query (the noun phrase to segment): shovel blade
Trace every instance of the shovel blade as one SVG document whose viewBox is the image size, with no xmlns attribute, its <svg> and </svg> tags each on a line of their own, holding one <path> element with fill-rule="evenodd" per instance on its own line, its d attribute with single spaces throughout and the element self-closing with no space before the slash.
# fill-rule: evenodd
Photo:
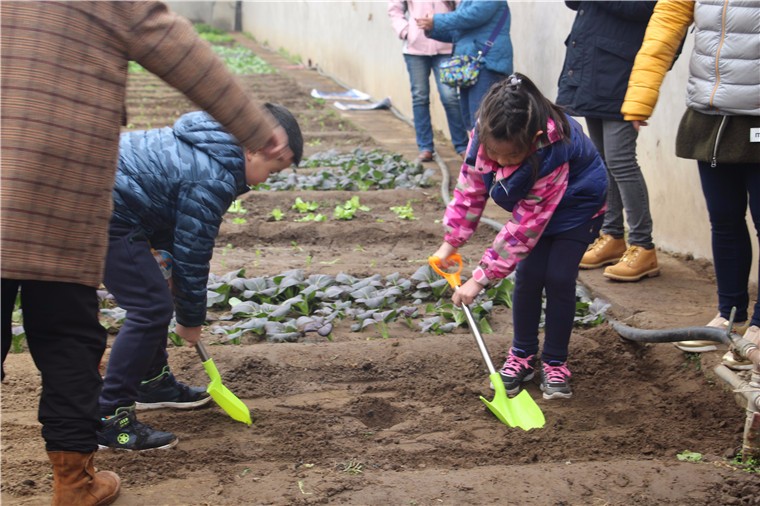
<svg viewBox="0 0 760 506">
<path fill-rule="evenodd" d="M 247 424 L 248 426 L 252 425 L 252 421 L 249 408 L 226 387 L 222 384 L 221 377 L 212 359 L 210 358 L 202 363 L 211 381 L 207 388 L 207 391 L 214 401 L 234 420 Z"/>
<path fill-rule="evenodd" d="M 512 398 L 508 397 L 502 380 L 499 373 L 490 374 L 490 379 L 494 387 L 495 395 L 493 400 L 489 401 L 481 395 L 480 399 L 496 417 L 503 423 L 511 427 L 518 427 L 526 431 L 531 429 L 544 427 L 545 423 L 545 418 L 539 407 L 530 396 L 527 391 L 523 390 L 516 396 Z"/>
</svg>

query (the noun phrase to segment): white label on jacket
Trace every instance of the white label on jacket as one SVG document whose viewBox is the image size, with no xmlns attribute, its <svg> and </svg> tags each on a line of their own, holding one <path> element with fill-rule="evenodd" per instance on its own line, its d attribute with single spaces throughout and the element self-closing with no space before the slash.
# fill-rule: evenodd
<svg viewBox="0 0 760 506">
<path fill-rule="evenodd" d="M 760 142 L 760 128 L 755 127 L 757 128 L 750 128 L 750 142 Z"/>
</svg>

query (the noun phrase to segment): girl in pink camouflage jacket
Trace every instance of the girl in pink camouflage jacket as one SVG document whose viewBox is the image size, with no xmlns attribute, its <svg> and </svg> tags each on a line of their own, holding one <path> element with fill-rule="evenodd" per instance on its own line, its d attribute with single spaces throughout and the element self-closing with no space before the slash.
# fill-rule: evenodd
<svg viewBox="0 0 760 506">
<path fill-rule="evenodd" d="M 455 291 L 452 300 L 456 305 L 470 304 L 484 287 L 516 271 L 513 304 L 514 340 L 500 372 L 509 396 L 519 393 L 522 383 L 534 378 L 539 348 L 538 333 L 542 307 L 542 293 L 546 291 L 545 337 L 541 357 L 541 388 L 546 399 L 571 397 L 570 372 L 566 364 L 575 311 L 575 286 L 580 261 L 587 247 L 598 235 L 605 207 L 607 180 L 605 166 L 596 149 L 579 124 L 546 98 L 526 76 L 515 74 L 493 86 L 482 101 L 477 125 L 458 179 L 458 183 L 444 216 L 446 231 L 443 243 L 435 254 L 447 268 L 447 259 L 469 240 L 477 226 L 489 197 L 512 215 L 485 252 L 471 278 Z"/>
</svg>

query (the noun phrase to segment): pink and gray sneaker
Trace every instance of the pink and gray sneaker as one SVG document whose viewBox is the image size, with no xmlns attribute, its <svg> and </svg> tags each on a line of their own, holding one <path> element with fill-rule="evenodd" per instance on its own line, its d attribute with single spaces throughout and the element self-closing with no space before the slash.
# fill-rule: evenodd
<svg viewBox="0 0 760 506">
<path fill-rule="evenodd" d="M 565 362 L 551 361 L 542 363 L 541 374 L 541 382 L 540 387 L 543 392 L 543 398 L 547 399 L 568 398 L 572 397 L 572 390 L 570 384 L 570 379 L 572 375 Z"/>
<path fill-rule="evenodd" d="M 514 396 L 519 393 L 523 382 L 530 381 L 535 375 L 536 355 L 526 355 L 524 351 L 513 347 L 509 351 L 505 363 L 499 372 L 505 387 L 507 395 Z"/>
</svg>

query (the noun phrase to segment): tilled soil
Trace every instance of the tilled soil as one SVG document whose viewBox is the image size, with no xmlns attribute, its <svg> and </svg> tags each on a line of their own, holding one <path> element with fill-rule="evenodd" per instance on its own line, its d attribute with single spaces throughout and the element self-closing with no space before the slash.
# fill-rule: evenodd
<svg viewBox="0 0 760 506">
<path fill-rule="evenodd" d="M 546 416 L 546 427 L 527 432 L 498 423 L 477 397 L 492 398 L 486 370 L 470 333 L 464 326 L 450 335 L 424 334 L 399 322 L 390 325 L 390 338 L 373 329 L 352 333 L 349 321 L 337 321 L 329 340 L 311 332 L 296 343 L 276 344 L 246 340 L 240 345 L 215 345 L 220 339 L 207 332 L 205 340 L 227 386 L 251 408 L 254 424 L 250 428 L 229 418 L 219 407 L 187 412 L 163 410 L 139 414 L 140 421 L 177 434 L 181 443 L 172 450 L 136 453 L 98 452 L 97 466 L 117 472 L 122 479 L 121 505 L 373 504 L 679 505 L 760 504 L 760 479 L 730 463 L 743 438 L 744 410 L 711 369 L 723 352 L 689 357 L 668 344 L 639 344 L 623 340 L 606 324 L 574 331 L 569 364 L 573 372 L 573 399 L 545 401 L 535 382 L 526 387 Z M 398 272 L 410 277 L 440 244 L 443 205 L 439 187 L 415 190 L 274 192 L 249 192 L 245 197 L 246 223 L 225 220 L 211 269 L 218 275 L 244 267 L 248 276 L 271 276 L 293 268 L 323 274 L 347 273 L 359 277 Z M 299 68 L 248 40 L 239 39 L 279 69 L 276 74 L 243 77 L 258 100 L 283 103 L 297 114 L 307 140 L 307 155 L 332 148 L 344 152 L 378 147 L 415 156 L 413 129 L 389 111 L 341 112 L 308 96 L 312 87 L 337 91 L 341 87 L 314 70 Z M 28 352 L 9 356 L 6 381 L 2 384 L 2 503 L 28 505 L 49 503 L 52 481 L 36 419 L 39 379 Z M 662 255 L 664 276 L 629 285 L 605 285 L 599 272 L 583 272 L 581 280 L 614 296 L 611 314 L 650 328 L 697 325 L 713 311 L 714 285 L 702 264 Z M 139 75 L 132 81 L 128 96 L 129 128 L 149 128 L 171 124 L 177 116 L 195 107 L 154 77 Z M 277 222 L 267 218 L 274 207 L 287 209 L 297 196 L 329 209 L 355 195 L 372 210 L 348 222 L 298 223 L 289 218 Z M 169 362 L 180 381 L 200 385 L 209 381 L 193 349 L 172 347 Z M 511 311 L 499 305 L 489 319 L 494 332 L 484 337 L 498 366 L 511 340 Z M 462 252 L 471 267 L 494 234 L 484 225 Z M 400 221 L 388 208 L 412 202 L 416 221 Z M 440 139 L 438 151 L 456 174 L 453 151 Z M 682 462 L 676 457 L 686 451 L 702 453 L 701 462 Z"/>
</svg>

